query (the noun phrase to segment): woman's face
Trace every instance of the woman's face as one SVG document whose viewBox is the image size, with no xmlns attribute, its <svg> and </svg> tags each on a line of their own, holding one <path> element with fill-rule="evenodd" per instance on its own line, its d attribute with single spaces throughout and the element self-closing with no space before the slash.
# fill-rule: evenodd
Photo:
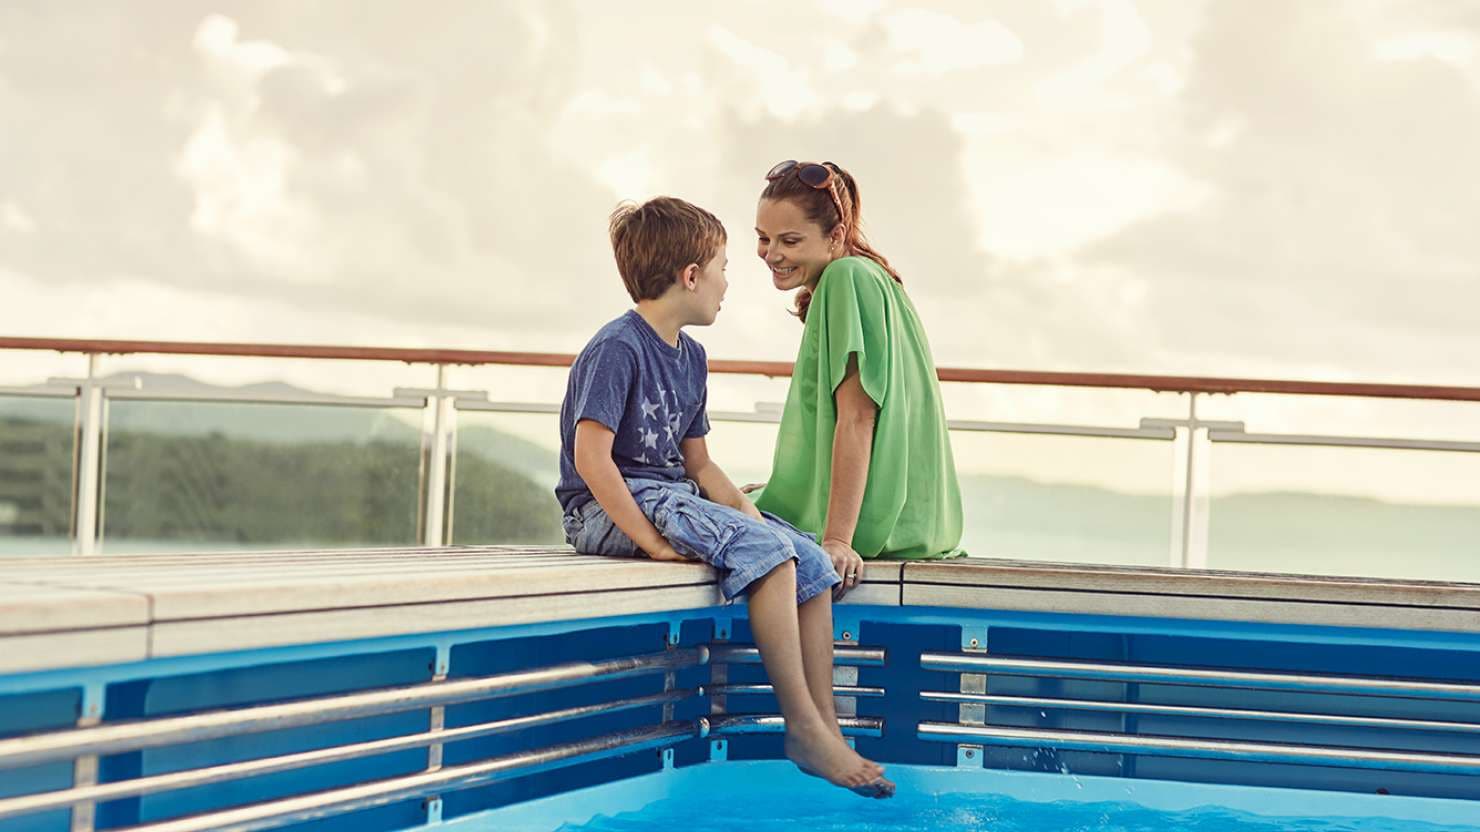
<svg viewBox="0 0 1480 832">
<path fill-rule="evenodd" d="M 789 199 L 775 200 L 762 199 L 758 206 L 756 228 L 758 239 L 757 253 L 769 267 L 776 288 L 783 291 L 815 285 L 825 267 L 841 254 L 841 229 L 836 229 L 832 235 L 827 235 L 819 225 L 808 219 L 799 204 Z"/>
</svg>

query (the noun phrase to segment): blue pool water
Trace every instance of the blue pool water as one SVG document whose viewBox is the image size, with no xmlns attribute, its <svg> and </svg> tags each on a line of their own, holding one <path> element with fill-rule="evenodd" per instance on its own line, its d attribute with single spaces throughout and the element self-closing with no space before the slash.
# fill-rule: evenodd
<svg viewBox="0 0 1480 832">
<path fill-rule="evenodd" d="M 601 786 L 464 818 L 449 824 L 460 832 L 631 832 L 669 828 L 686 832 L 915 832 L 919 830 L 1011 832 L 1453 832 L 1480 832 L 1480 803 L 1468 801 L 1011 772 L 894 765 L 888 771 L 901 787 L 894 800 L 868 801 L 797 774 L 787 763 L 746 762 L 703 765 Z"/>
<path fill-rule="evenodd" d="M 1132 803 L 1027 802 L 999 795 L 964 793 L 936 795 L 903 795 L 892 801 L 846 808 L 832 806 L 824 809 L 777 795 L 757 795 L 757 800 L 738 799 L 716 802 L 712 796 L 690 796 L 665 799 L 636 812 L 600 816 L 587 823 L 560 825 L 559 832 L 643 832 L 656 829 L 672 829 L 687 832 L 787 832 L 800 829 L 809 832 L 916 832 L 920 830 L 990 830 L 994 832 L 1089 832 L 1146 832 L 1172 830 L 1197 832 L 1472 832 L 1480 827 L 1383 818 L 1262 816 L 1218 807 L 1204 807 L 1181 811 L 1154 810 Z"/>
</svg>

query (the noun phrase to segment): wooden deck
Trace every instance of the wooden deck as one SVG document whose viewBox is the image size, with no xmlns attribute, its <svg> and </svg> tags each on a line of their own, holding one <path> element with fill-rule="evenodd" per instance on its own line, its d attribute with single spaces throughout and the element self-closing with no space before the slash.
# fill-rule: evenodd
<svg viewBox="0 0 1480 832">
<path fill-rule="evenodd" d="M 468 547 L 0 559 L 0 674 L 243 649 L 708 607 L 723 604 L 709 566 L 578 555 L 566 547 L 480 546 Z M 1144 616 L 1480 633 L 1480 585 L 1060 564 L 978 558 L 940 563 L 869 563 L 863 585 L 849 596 L 848 603 Z"/>
</svg>

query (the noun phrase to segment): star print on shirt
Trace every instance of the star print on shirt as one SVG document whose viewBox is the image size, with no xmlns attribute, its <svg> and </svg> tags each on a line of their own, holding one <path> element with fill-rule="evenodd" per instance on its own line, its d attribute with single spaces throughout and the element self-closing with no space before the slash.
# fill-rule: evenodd
<svg viewBox="0 0 1480 832">
<path fill-rule="evenodd" d="M 648 431 L 644 431 L 643 443 L 646 447 L 656 449 L 658 435 L 656 432 Z"/>
<path fill-rule="evenodd" d="M 656 411 L 660 405 L 649 402 L 645 397 L 640 406 L 643 412 L 644 418 L 649 419 L 656 418 Z"/>
<path fill-rule="evenodd" d="M 674 428 L 671 424 L 663 426 L 666 432 L 667 438 L 670 442 L 674 440 L 675 432 Z"/>
</svg>

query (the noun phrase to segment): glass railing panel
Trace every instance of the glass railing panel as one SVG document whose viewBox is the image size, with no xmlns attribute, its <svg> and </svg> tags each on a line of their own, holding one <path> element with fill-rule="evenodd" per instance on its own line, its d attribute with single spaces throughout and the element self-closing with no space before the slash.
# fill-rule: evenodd
<svg viewBox="0 0 1480 832">
<path fill-rule="evenodd" d="M 1480 541 L 1480 453 L 1441 451 L 1274 445 L 1215 442 L 1212 451 L 1208 565 L 1222 569 L 1480 582 L 1480 561 L 1476 541 Z"/>
<path fill-rule="evenodd" d="M 941 383 L 942 400 L 948 417 L 952 419 L 1094 426 L 1114 425 L 1135 426 L 1144 418 L 1180 419 L 1188 416 L 1188 396 L 1180 393 L 1159 393 L 1148 390 L 1132 389 L 959 382 Z"/>
<path fill-rule="evenodd" d="M 553 493 L 559 477 L 559 443 L 558 416 L 553 413 L 510 413 L 459 409 L 452 507 L 452 541 L 457 544 L 564 543 L 559 505 Z"/>
<path fill-rule="evenodd" d="M 74 398 L 58 397 L 0 396 L 0 555 L 43 555 L 69 552 L 72 511 L 73 474 L 76 403 Z"/>
<path fill-rule="evenodd" d="M 771 471 L 779 425 L 773 422 L 734 421 L 722 418 L 711 418 L 711 431 L 705 439 L 709 454 L 736 485 L 742 487 L 749 483 L 764 483 Z"/>
<path fill-rule="evenodd" d="M 453 488 L 453 542 L 461 544 L 492 543 L 563 543 L 559 508 L 553 492 L 559 477 L 559 446 L 558 415 L 554 413 L 500 412 L 471 408 L 459 410 L 457 449 Z M 737 485 L 764 480 L 769 471 L 776 432 L 776 424 L 728 420 L 716 413 L 709 439 L 710 452 Z"/>
<path fill-rule="evenodd" d="M 1174 485 L 1173 442 L 1168 440 L 1041 435 L 953 430 L 951 436 L 963 499 L 964 521 L 963 546 L 971 556 L 1073 562 L 1163 566 L 1169 564 Z"/>
<path fill-rule="evenodd" d="M 102 548 L 105 553 L 367 545 L 411 545 L 417 541 L 423 410 L 419 407 L 306 405 L 274 403 L 113 399 L 109 404 L 105 467 Z"/>
<path fill-rule="evenodd" d="M 44 385 L 52 378 L 84 378 L 88 373 L 89 359 L 85 354 L 15 349 L 0 349 L 0 387 L 30 387 Z"/>
<path fill-rule="evenodd" d="M 1373 437 L 1480 442 L 1480 402 L 1242 393 L 1232 396 L 1199 395 L 1197 404 L 1199 419 L 1242 422 L 1247 432 L 1352 437 Z"/>
</svg>

